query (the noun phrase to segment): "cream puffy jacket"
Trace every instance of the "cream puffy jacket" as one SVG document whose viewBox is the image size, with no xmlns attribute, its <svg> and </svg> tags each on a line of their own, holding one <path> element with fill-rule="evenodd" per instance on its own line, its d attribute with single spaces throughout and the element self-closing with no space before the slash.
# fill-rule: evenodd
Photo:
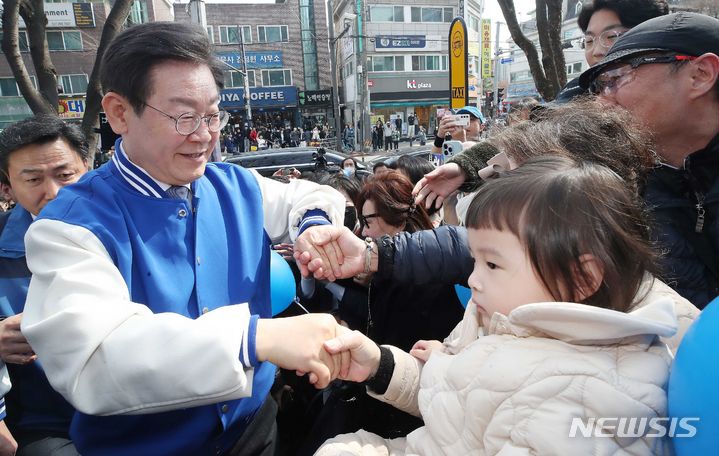
<svg viewBox="0 0 719 456">
<path fill-rule="evenodd" d="M 667 439 L 654 437 L 621 438 L 569 436 L 573 417 L 579 417 L 585 424 L 589 418 L 638 417 L 665 417 L 667 412 L 666 387 L 672 358 L 667 346 L 656 337 L 671 337 L 677 330 L 675 302 L 655 288 L 629 314 L 573 303 L 538 303 L 521 306 L 506 316 L 494 314 L 486 331 L 478 323 L 476 307 L 469 305 L 463 320 L 446 340 L 443 352 L 434 352 L 424 367 L 413 357 L 393 347 L 395 368 L 388 391 L 378 398 L 424 419 L 425 425 L 402 439 L 386 440 L 363 431 L 339 436 L 329 441 L 318 451 L 318 455 L 507 455 L 655 455 L 672 454 Z"/>
</svg>

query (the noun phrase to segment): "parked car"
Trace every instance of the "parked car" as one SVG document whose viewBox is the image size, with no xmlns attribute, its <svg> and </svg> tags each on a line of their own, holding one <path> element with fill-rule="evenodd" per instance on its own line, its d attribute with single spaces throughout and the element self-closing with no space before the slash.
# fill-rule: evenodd
<svg viewBox="0 0 719 456">
<path fill-rule="evenodd" d="M 339 172 L 341 162 L 350 156 L 349 155 L 329 149 L 318 147 L 291 147 L 293 148 L 271 149 L 239 154 L 227 158 L 226 162 L 233 163 L 248 168 L 252 168 L 258 171 L 262 176 L 270 176 L 278 170 L 282 168 L 286 169 L 295 168 L 301 172 L 315 171 L 324 167 L 329 172 Z M 363 163 L 357 161 L 357 176 L 362 177 L 371 173 Z"/>
<path fill-rule="evenodd" d="M 433 157 L 430 148 L 423 148 L 421 149 L 413 150 L 409 152 L 403 153 L 393 154 L 389 154 L 376 157 L 366 163 L 367 168 L 371 170 L 374 166 L 376 164 L 381 162 L 385 163 L 388 167 L 392 167 L 392 166 L 400 157 L 404 155 L 415 156 L 426 159 L 431 162 L 433 162 Z"/>
</svg>

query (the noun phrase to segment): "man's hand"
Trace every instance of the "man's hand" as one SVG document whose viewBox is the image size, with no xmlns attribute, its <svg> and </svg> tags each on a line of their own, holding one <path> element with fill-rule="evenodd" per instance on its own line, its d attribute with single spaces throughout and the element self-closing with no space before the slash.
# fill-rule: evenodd
<svg viewBox="0 0 719 456">
<path fill-rule="evenodd" d="M 380 350 L 377 344 L 360 332 L 355 330 L 341 335 L 324 343 L 324 347 L 332 356 L 337 356 L 342 353 L 349 353 L 349 364 L 346 357 L 343 361 L 343 364 L 339 374 L 340 379 L 358 382 L 362 382 L 375 375 L 379 366 L 380 358 Z"/>
<path fill-rule="evenodd" d="M 0 357 L 5 363 L 22 364 L 26 364 L 35 360 L 36 356 L 32 349 L 23 335 L 20 330 L 20 325 L 22 317 L 22 313 L 8 317 L 0 323 Z"/>
<path fill-rule="evenodd" d="M 256 341 L 256 353 L 259 361 L 269 361 L 280 367 L 296 371 L 300 374 L 310 373 L 309 382 L 319 389 L 324 388 L 334 379 L 338 377 L 343 366 L 349 365 L 349 353 L 340 353 L 333 356 L 324 349 L 323 344 L 327 339 L 332 339 L 349 330 L 339 325 L 333 316 L 326 314 L 310 314 L 295 317 L 271 319 L 260 319 L 257 324 Z"/>
<path fill-rule="evenodd" d="M 328 280 L 333 281 L 337 278 L 348 278 L 364 272 L 366 245 L 364 241 L 360 239 L 346 227 L 337 227 L 326 225 L 312 226 L 306 230 L 296 239 L 294 247 L 294 256 L 303 276 L 308 277 L 311 273 L 318 280 Z M 376 259 L 376 245 L 373 251 Z M 376 260 L 370 264 L 376 267 Z"/>
<path fill-rule="evenodd" d="M 437 135 L 442 138 L 448 133 L 452 135 L 454 140 L 456 135 L 459 135 L 460 132 L 465 133 L 465 127 L 457 124 L 457 116 L 449 114 L 445 114 L 441 119 L 439 123 L 438 128 Z M 461 136 L 458 140 L 463 140 Z"/>
<path fill-rule="evenodd" d="M 414 345 L 410 351 L 410 354 L 421 361 L 426 362 L 431 354 L 434 350 L 440 351 L 443 345 L 441 341 L 435 340 L 425 341 L 427 340 L 418 340 Z"/>
<path fill-rule="evenodd" d="M 463 170 L 455 163 L 448 163 L 439 167 L 427 174 L 417 182 L 413 190 L 413 195 L 415 195 L 415 203 L 420 204 L 425 200 L 425 207 L 430 209 L 433 205 L 439 208 L 445 199 L 454 192 L 465 182 L 466 176 Z"/>
</svg>

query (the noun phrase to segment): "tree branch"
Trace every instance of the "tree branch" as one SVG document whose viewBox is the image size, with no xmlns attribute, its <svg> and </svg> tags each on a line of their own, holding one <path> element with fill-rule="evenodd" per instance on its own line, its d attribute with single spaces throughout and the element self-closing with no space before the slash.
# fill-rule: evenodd
<svg viewBox="0 0 719 456">
<path fill-rule="evenodd" d="M 86 97 L 85 111 L 82 121 L 82 129 L 91 145 L 91 150 L 94 154 L 97 138 L 95 130 L 99 125 L 99 120 L 98 115 L 101 109 L 102 91 L 100 81 L 100 68 L 103 55 L 109 44 L 122 29 L 125 22 L 130 12 L 133 0 L 116 0 L 106 20 L 97 50 L 93 69 L 88 82 Z"/>
<path fill-rule="evenodd" d="M 46 31 L 47 19 L 44 13 L 44 0 L 21 0 L 21 4 L 20 13 L 25 21 L 32 60 L 34 66 L 38 84 L 38 90 L 53 113 L 58 113 L 58 90 L 57 73 L 51 60 L 46 38 Z"/>
<path fill-rule="evenodd" d="M 29 106 L 33 113 L 56 113 L 57 108 L 53 109 L 40 93 L 33 85 L 30 76 L 24 63 L 20 49 L 18 22 L 19 24 L 20 0 L 3 0 L 2 27 L 3 33 L 2 48 L 20 92 Z"/>
</svg>

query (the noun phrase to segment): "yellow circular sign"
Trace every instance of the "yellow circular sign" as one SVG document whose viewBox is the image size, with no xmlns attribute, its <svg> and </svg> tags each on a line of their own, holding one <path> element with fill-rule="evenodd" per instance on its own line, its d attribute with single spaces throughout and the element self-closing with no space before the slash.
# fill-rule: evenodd
<svg viewBox="0 0 719 456">
<path fill-rule="evenodd" d="M 464 37 L 461 31 L 457 30 L 453 35 L 452 40 L 452 53 L 454 57 L 459 57 L 462 55 L 464 46 Z"/>
</svg>

